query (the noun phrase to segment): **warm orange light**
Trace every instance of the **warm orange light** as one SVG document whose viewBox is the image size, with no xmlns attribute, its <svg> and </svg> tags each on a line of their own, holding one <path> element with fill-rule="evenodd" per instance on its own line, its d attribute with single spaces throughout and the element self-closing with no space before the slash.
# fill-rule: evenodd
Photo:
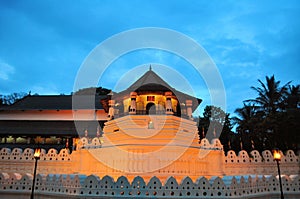
<svg viewBox="0 0 300 199">
<path fill-rule="evenodd" d="M 39 158 L 40 158 L 41 149 L 37 148 L 36 150 L 35 148 L 34 158 L 38 159 Z"/>
<path fill-rule="evenodd" d="M 280 150 L 274 150 L 273 155 L 274 160 L 280 161 L 281 159 L 281 155 L 279 151 Z"/>
</svg>

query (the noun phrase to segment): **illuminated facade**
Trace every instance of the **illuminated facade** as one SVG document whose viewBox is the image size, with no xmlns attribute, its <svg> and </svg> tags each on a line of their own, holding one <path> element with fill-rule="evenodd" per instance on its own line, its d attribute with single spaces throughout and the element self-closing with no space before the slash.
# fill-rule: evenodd
<svg viewBox="0 0 300 199">
<path fill-rule="evenodd" d="M 55 148 L 59 150 L 67 147 L 72 151 L 79 137 L 100 137 L 103 133 L 104 123 L 114 118 L 118 118 L 128 115 L 173 115 L 179 117 L 192 119 L 192 112 L 202 100 L 187 95 L 172 88 L 156 74 L 151 69 L 137 81 L 126 90 L 119 93 L 110 93 L 106 95 L 63 95 L 49 96 L 29 95 L 12 105 L 8 106 L 0 106 L 0 148 L 12 148 L 17 147 L 22 149 L 35 146 L 40 146 L 46 149 Z M 94 105 L 88 104 L 93 101 Z M 72 103 L 76 100 L 76 104 Z"/>
<path fill-rule="evenodd" d="M 212 198 L 241 197 L 261 198 L 272 195 L 268 187 L 273 186 L 275 191 L 276 176 L 276 168 L 270 151 L 265 151 L 261 154 L 257 151 L 252 151 L 249 155 L 246 151 L 242 151 L 237 155 L 231 150 L 225 157 L 222 144 L 217 138 L 211 140 L 205 139 L 199 140 L 197 126 L 192 116 L 193 111 L 197 108 L 201 100 L 176 90 L 170 86 L 150 69 L 146 73 L 127 89 L 121 92 L 98 96 L 86 95 L 62 96 L 28 96 L 22 100 L 8 107 L 1 107 L 0 116 L 0 134 L 1 138 L 0 165 L 0 194 L 13 198 L 14 194 L 18 197 L 18 193 L 26 195 L 30 189 L 31 174 L 33 167 L 33 148 L 42 147 L 38 169 L 37 192 L 41 197 L 58 198 L 66 195 L 70 198 L 83 197 L 122 197 L 129 198 L 136 197 L 187 198 L 208 197 Z M 289 198 L 297 198 L 300 193 L 296 186 L 300 183 L 299 172 L 299 156 L 295 155 L 293 151 L 288 151 L 282 160 L 282 172 L 285 177 L 285 190 L 290 193 Z M 94 101 L 93 107 L 88 103 Z M 289 185 L 294 188 L 288 190 Z M 274 175 L 268 177 L 263 175 Z"/>
</svg>

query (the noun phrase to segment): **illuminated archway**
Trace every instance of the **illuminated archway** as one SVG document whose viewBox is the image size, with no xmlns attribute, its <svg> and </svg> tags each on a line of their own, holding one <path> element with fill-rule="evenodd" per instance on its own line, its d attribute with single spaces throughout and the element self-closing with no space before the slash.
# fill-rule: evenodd
<svg viewBox="0 0 300 199">
<path fill-rule="evenodd" d="M 156 106 L 153 102 L 149 102 L 146 106 L 146 114 L 149 115 L 155 115 L 156 113 Z"/>
</svg>

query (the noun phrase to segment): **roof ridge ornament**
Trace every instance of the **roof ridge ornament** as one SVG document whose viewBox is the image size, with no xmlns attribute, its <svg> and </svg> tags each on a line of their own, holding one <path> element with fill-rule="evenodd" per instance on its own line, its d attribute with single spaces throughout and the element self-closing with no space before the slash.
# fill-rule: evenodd
<svg viewBox="0 0 300 199">
<path fill-rule="evenodd" d="M 152 67 L 150 63 L 149 70 L 150 71 L 152 71 Z"/>
</svg>

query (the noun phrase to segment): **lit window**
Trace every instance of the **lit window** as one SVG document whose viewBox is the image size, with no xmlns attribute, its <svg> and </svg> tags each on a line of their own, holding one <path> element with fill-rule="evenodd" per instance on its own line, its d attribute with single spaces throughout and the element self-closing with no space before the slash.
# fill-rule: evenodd
<svg viewBox="0 0 300 199">
<path fill-rule="evenodd" d="M 147 96 L 147 101 L 155 101 L 155 96 Z"/>
</svg>

